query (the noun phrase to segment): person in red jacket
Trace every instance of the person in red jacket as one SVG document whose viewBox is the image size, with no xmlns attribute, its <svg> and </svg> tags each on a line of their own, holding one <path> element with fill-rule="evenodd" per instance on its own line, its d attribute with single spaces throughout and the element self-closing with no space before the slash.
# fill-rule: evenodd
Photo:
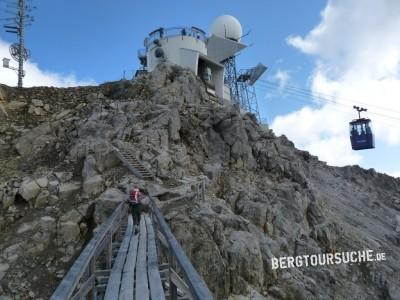
<svg viewBox="0 0 400 300">
<path fill-rule="evenodd" d="M 143 197 L 143 195 L 138 188 L 134 188 L 134 189 L 130 191 L 129 201 L 128 202 L 130 206 L 133 220 L 135 226 L 138 226 L 140 222 L 141 206 L 141 200 Z M 137 231 L 137 230 L 138 229 L 134 230 Z"/>
</svg>

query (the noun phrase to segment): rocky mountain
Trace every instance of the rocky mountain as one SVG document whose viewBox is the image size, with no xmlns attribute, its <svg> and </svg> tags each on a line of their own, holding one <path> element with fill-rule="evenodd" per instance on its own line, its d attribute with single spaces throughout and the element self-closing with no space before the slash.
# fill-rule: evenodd
<svg viewBox="0 0 400 300">
<path fill-rule="evenodd" d="M 119 81 L 98 86 L 60 89 L 45 87 L 18 89 L 1 86 L 0 103 L 0 299 L 47 299 L 93 231 L 125 196 L 124 187 L 134 183 L 157 196 L 166 219 L 191 260 L 217 299 L 400 299 L 400 180 L 355 166 L 341 168 L 328 166 L 307 152 L 299 150 L 284 136 L 277 137 L 270 129 L 257 123 L 253 115 L 241 112 L 233 105 L 206 93 L 203 83 L 187 69 L 164 64 L 151 73 L 140 76 L 133 81 Z M 271 258 L 279 257 L 366 250 L 385 253 L 387 260 L 358 263 L 273 269 Z M 186 183 L 196 180 L 206 180 L 206 200 L 183 201 L 174 206 L 168 203 L 169 190 L 163 186 L 165 182 Z M 129 173 L 120 163 L 113 151 L 113 146 L 128 149 L 158 176 L 154 182 L 140 180 Z M 177 194 L 186 192 L 177 188 Z"/>
</svg>

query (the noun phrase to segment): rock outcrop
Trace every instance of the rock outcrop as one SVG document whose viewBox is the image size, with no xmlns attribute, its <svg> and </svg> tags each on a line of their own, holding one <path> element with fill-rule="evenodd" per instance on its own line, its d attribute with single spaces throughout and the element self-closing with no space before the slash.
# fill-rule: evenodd
<svg viewBox="0 0 400 300">
<path fill-rule="evenodd" d="M 237 107 L 207 94 L 202 83 L 189 70 L 162 64 L 154 71 L 130 81 L 110 83 L 95 87 L 61 89 L 39 88 L 18 90 L 3 86 L 0 110 L 0 204 L 2 212 L 0 216 L 0 294 L 24 298 L 47 299 L 67 269 L 68 265 L 97 226 L 106 219 L 116 205 L 126 198 L 126 187 L 135 184 L 158 196 L 161 204 L 168 199 L 170 192 L 167 188 L 134 177 L 122 167 L 113 151 L 112 145 L 129 149 L 157 175 L 157 181 L 184 182 L 194 178 L 207 178 L 206 200 L 186 202 L 181 205 L 161 205 L 166 219 L 194 265 L 218 299 L 400 299 L 400 180 L 355 166 L 341 168 L 328 166 L 307 152 L 299 150 L 284 136 L 278 137 L 271 130 L 257 123 L 253 115 L 239 111 Z M 306 255 L 366 249 L 386 253 L 387 261 L 279 269 L 272 269 L 272 257 Z M 175 193 L 185 193 L 184 189 L 176 188 Z"/>
</svg>

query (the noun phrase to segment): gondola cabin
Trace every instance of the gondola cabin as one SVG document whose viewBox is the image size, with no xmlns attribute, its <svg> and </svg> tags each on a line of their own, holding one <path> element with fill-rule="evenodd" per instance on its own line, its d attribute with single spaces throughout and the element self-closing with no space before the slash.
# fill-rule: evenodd
<svg viewBox="0 0 400 300">
<path fill-rule="evenodd" d="M 363 118 L 359 118 L 349 123 L 350 127 L 350 135 L 351 145 L 353 150 L 358 150 L 371 149 L 375 148 L 374 136 L 372 130 L 371 123 L 370 119 Z"/>
</svg>

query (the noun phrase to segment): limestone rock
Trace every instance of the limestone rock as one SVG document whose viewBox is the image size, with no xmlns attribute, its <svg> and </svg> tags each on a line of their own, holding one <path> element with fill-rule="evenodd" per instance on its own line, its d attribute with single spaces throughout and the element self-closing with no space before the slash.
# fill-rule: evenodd
<svg viewBox="0 0 400 300">
<path fill-rule="evenodd" d="M 52 180 L 48 182 L 48 189 L 50 193 L 50 194 L 54 195 L 58 194 L 59 184 L 60 183 L 56 180 Z"/>
<path fill-rule="evenodd" d="M 7 271 L 10 267 L 10 265 L 6 263 L 0 263 L 0 280 L 2 280 L 4 276 L 5 276 Z"/>
<path fill-rule="evenodd" d="M 123 192 L 118 189 L 113 188 L 109 188 L 100 195 L 96 200 L 94 216 L 95 221 L 98 225 L 105 221 L 112 212 L 115 207 L 123 201 L 127 200 L 127 195 Z"/>
<path fill-rule="evenodd" d="M 65 110 L 55 116 L 56 121 L 57 120 L 60 120 L 64 118 L 70 114 L 71 112 L 71 110 Z"/>
<path fill-rule="evenodd" d="M 170 111 L 170 118 L 168 122 L 168 130 L 169 138 L 173 141 L 178 141 L 180 138 L 179 131 L 181 127 L 179 112 L 177 109 L 174 109 Z"/>
<path fill-rule="evenodd" d="M 58 180 L 62 183 L 68 182 L 68 181 L 72 179 L 73 175 L 72 172 L 56 172 L 53 174 L 55 174 Z"/>
<path fill-rule="evenodd" d="M 35 206 L 37 208 L 44 207 L 48 203 L 48 199 L 50 194 L 48 190 L 42 190 L 36 198 L 34 207 Z"/>
<path fill-rule="evenodd" d="M 100 194 L 104 189 L 104 180 L 102 176 L 100 175 L 96 175 L 85 179 L 83 182 L 83 190 L 84 194 L 91 196 L 94 196 Z"/>
<path fill-rule="evenodd" d="M 81 188 L 81 184 L 78 182 L 70 182 L 66 183 L 62 183 L 59 187 L 58 196 L 61 200 L 68 200 L 72 197 L 79 193 L 79 192 Z"/>
<path fill-rule="evenodd" d="M 53 142 L 54 142 L 55 138 L 51 134 L 51 128 L 49 123 L 44 123 L 22 135 L 21 137 L 16 140 L 15 145 L 17 150 L 20 155 L 25 156 L 35 157 L 40 151 L 46 147 L 50 147 Z"/>
<path fill-rule="evenodd" d="M 45 175 L 44 177 L 42 177 L 35 179 L 36 183 L 42 188 L 47 188 L 48 184 L 48 179 Z"/>
<path fill-rule="evenodd" d="M 17 229 L 17 233 L 20 234 L 30 231 L 35 230 L 38 224 L 38 222 L 36 221 L 32 221 L 34 222 L 24 223 Z"/>
<path fill-rule="evenodd" d="M 43 101 L 38 99 L 32 99 L 31 101 L 34 106 L 39 107 L 43 107 L 44 105 Z"/>
<path fill-rule="evenodd" d="M 233 282 L 231 284 L 232 292 L 240 294 L 244 289 L 245 291 L 246 282 L 258 287 L 261 287 L 264 279 L 264 273 L 262 256 L 259 244 L 251 233 L 242 231 L 233 231 L 229 238 L 229 244 L 227 248 L 230 272 L 236 275 L 232 277 Z"/>
<path fill-rule="evenodd" d="M 66 221 L 68 222 L 64 222 L 60 223 L 59 227 L 59 231 L 61 242 L 61 244 L 68 245 L 66 244 L 72 243 L 76 243 L 80 238 L 80 229 L 78 224 L 72 221 Z"/>
<path fill-rule="evenodd" d="M 2 104 L 0 102 L 0 121 L 4 120 L 8 118 L 8 114 L 6 110 Z"/>
<path fill-rule="evenodd" d="M 97 175 L 98 175 L 98 173 L 96 165 L 96 159 L 92 155 L 88 155 L 85 160 L 84 163 L 84 165 L 82 171 L 82 176 L 84 179 L 85 180 Z"/>
<path fill-rule="evenodd" d="M 11 111 L 18 110 L 19 110 L 27 106 L 29 104 L 25 103 L 27 102 L 14 100 L 10 102 L 9 102 L 7 106 L 7 109 Z"/>
<path fill-rule="evenodd" d="M 45 216 L 40 219 L 39 224 L 40 227 L 42 232 L 47 232 L 52 233 L 56 231 L 56 221 L 53 217 L 49 216 Z"/>
<path fill-rule="evenodd" d="M 27 201 L 31 201 L 35 199 L 38 194 L 40 190 L 40 186 L 32 179 L 30 178 L 26 178 L 22 183 L 20 188 L 19 189 L 19 194 Z"/>
</svg>

